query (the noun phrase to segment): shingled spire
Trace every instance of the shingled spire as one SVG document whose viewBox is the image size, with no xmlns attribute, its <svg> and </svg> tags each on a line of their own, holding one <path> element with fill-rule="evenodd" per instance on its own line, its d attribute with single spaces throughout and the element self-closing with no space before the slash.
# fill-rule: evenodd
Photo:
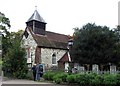
<svg viewBox="0 0 120 86">
<path fill-rule="evenodd" d="M 32 31 L 36 34 L 45 35 L 46 25 L 47 24 L 44 20 L 40 15 L 37 10 L 35 10 L 31 17 L 30 17 L 26 23 L 28 27 L 31 27 Z"/>
</svg>

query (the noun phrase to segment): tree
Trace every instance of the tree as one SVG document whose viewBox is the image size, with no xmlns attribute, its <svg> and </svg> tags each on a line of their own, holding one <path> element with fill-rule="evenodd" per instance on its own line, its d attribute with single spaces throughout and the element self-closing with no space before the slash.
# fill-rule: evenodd
<svg viewBox="0 0 120 86">
<path fill-rule="evenodd" d="M 22 30 L 21 30 L 17 32 L 12 32 L 10 33 L 10 37 L 9 41 L 11 41 L 11 45 L 12 46 L 8 47 L 6 54 L 4 55 L 3 62 L 3 69 L 5 73 L 6 76 L 8 76 L 8 74 L 12 76 L 12 77 L 21 78 L 26 78 L 28 70 L 27 61 L 26 57 L 25 59 L 26 52 L 25 54 L 25 49 L 21 47 L 21 36 Z"/>
<path fill-rule="evenodd" d="M 9 31 L 10 27 L 11 27 L 9 18 L 7 18 L 4 14 L 0 12 L 0 31 L 2 34 L 2 56 L 3 58 L 6 53 L 9 46 L 10 47 L 11 46 L 11 42 L 9 41 L 10 37 L 10 32 Z"/>
<path fill-rule="evenodd" d="M 120 43 L 119 34 L 105 26 L 98 26 L 95 24 L 91 24 L 89 23 L 87 24 L 80 29 L 78 28 L 75 29 L 74 36 L 74 40 L 71 56 L 72 54 L 72 60 L 79 63 L 84 64 L 102 64 L 115 63 L 117 64 L 120 60 Z"/>
<path fill-rule="evenodd" d="M 27 59 L 25 57 L 25 49 L 21 48 L 21 34 L 23 31 L 21 30 L 17 32 L 9 32 L 10 26 L 10 22 L 8 18 L 7 17 L 6 18 L 4 14 L 0 12 L 0 29 L 2 33 L 2 49 L 3 53 L 2 51 L 3 59 L 3 68 L 5 75 L 8 74 L 9 74 L 17 78 L 25 78 L 27 74 L 28 69 L 27 66 Z"/>
<path fill-rule="evenodd" d="M 9 48 L 7 54 L 6 52 L 5 59 L 2 61 L 4 61 L 3 64 L 3 66 L 5 70 L 5 74 L 7 74 L 7 73 L 12 75 L 13 76 L 17 78 L 25 78 L 27 74 L 28 70 L 27 63 L 26 64 L 27 60 L 25 57 L 26 53 L 25 55 L 25 49 L 21 48 L 21 44 L 19 39 L 14 39 L 16 38 L 12 39 L 15 41 L 12 41 L 12 46 L 11 47 L 13 48 Z"/>
</svg>

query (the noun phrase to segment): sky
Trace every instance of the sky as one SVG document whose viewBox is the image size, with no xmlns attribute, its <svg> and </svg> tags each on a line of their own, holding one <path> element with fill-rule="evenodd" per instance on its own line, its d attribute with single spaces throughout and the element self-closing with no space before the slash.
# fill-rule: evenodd
<svg viewBox="0 0 120 86">
<path fill-rule="evenodd" d="M 25 30 L 26 24 L 25 22 L 28 20 L 33 13 L 36 8 L 34 7 L 36 6 L 39 13 L 47 23 L 46 28 L 47 31 L 51 31 L 54 32 L 68 35 L 72 35 L 74 31 L 73 28 L 79 27 L 80 28 L 84 25 L 88 23 L 96 23 L 94 24 L 103 26 L 105 25 L 111 28 L 115 28 L 118 24 L 118 4 L 119 0 L 0 0 L 0 12 L 4 13 L 6 17 L 10 18 L 11 26 L 10 30 L 12 31 L 16 31 L 21 30 L 19 29 Z"/>
</svg>

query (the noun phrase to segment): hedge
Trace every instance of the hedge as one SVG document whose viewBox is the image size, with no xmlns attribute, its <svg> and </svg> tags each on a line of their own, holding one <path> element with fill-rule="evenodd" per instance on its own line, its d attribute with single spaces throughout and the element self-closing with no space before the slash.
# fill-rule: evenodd
<svg viewBox="0 0 120 86">
<path fill-rule="evenodd" d="M 63 72 L 61 73 L 57 73 L 50 71 L 52 72 L 46 72 L 43 76 L 44 79 L 47 80 L 52 81 L 58 84 L 66 83 L 69 84 L 73 83 L 71 84 L 77 84 L 81 86 L 116 86 L 120 85 L 120 74 L 103 74 L 89 73 L 88 74 L 86 73 L 72 74 L 68 74 Z"/>
</svg>

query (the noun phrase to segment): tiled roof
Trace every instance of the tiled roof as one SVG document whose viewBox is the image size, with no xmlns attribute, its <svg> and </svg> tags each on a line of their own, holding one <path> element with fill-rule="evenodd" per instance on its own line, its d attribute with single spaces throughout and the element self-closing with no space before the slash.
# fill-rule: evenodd
<svg viewBox="0 0 120 86">
<path fill-rule="evenodd" d="M 50 32 L 46 31 L 46 35 L 42 35 L 34 34 L 31 30 L 30 28 L 29 31 L 30 31 L 32 35 L 39 47 L 43 47 L 56 48 L 63 49 L 67 49 L 67 46 L 68 42 L 67 44 L 68 40 L 68 36 L 66 35 L 55 33 L 54 32 Z"/>
<path fill-rule="evenodd" d="M 67 43 L 69 39 L 69 37 L 67 35 L 56 33 L 48 31 L 46 31 L 46 36 L 47 36 L 49 40 L 54 41 Z"/>
<path fill-rule="evenodd" d="M 42 17 L 40 15 L 36 9 L 30 18 L 29 18 L 27 22 L 34 20 L 41 22 L 46 23 Z"/>
</svg>

